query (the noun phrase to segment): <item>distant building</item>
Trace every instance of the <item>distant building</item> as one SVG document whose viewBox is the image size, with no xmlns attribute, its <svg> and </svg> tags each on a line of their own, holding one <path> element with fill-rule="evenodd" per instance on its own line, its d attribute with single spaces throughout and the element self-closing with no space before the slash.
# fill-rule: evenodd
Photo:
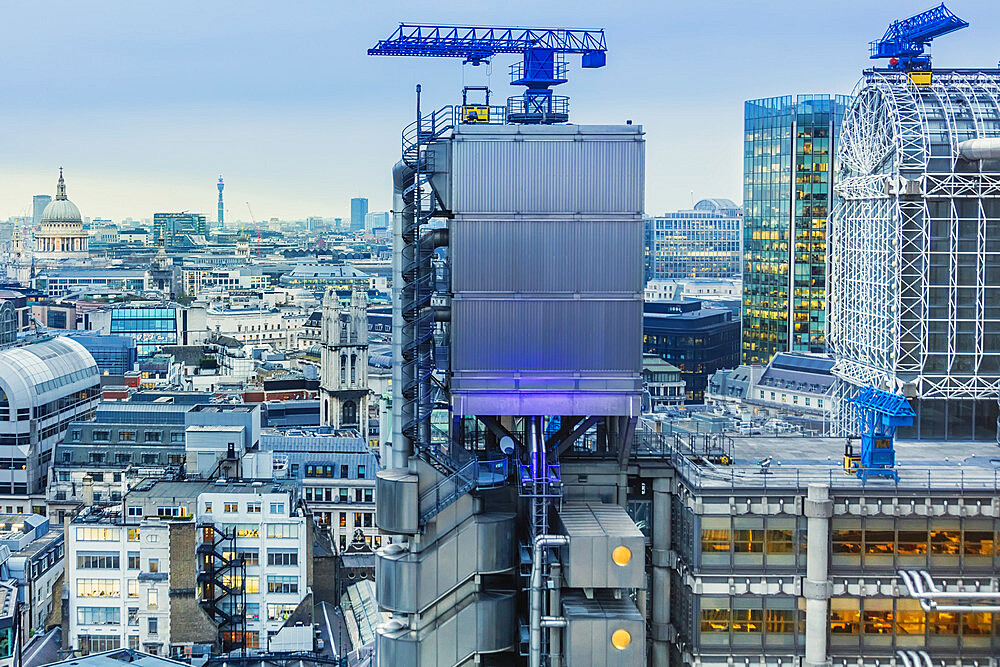
<svg viewBox="0 0 1000 667">
<path fill-rule="evenodd" d="M 350 230 L 355 231 L 365 229 L 365 217 L 368 212 L 368 198 L 351 198 L 351 209 Z"/>
<path fill-rule="evenodd" d="M 697 300 L 687 300 L 677 302 L 645 303 L 643 318 L 643 352 L 655 355 L 680 369 L 685 385 L 688 403 L 702 403 L 709 376 L 720 368 L 730 368 L 737 365 L 739 341 L 739 322 L 729 310 L 704 308 L 702 302 Z"/>
<path fill-rule="evenodd" d="M 298 508 L 298 493 L 292 484 L 238 482 L 219 480 L 158 481 L 132 490 L 123 501 L 124 511 L 104 512 L 97 510 L 82 513 L 71 523 L 67 539 L 67 551 L 78 556 L 68 562 L 66 581 L 68 599 L 67 638 L 70 648 L 87 654 L 126 646 L 158 655 L 183 655 L 207 640 L 221 653 L 244 647 L 250 650 L 267 648 L 269 635 L 278 631 L 311 591 L 310 544 L 312 531 L 306 517 Z M 238 604 L 241 611 L 239 623 L 231 620 Z M 241 556 L 233 566 L 234 554 Z"/>
<path fill-rule="evenodd" d="M 153 223 L 153 237 L 157 242 L 162 238 L 167 246 L 178 245 L 184 236 L 207 236 L 208 232 L 206 216 L 187 212 L 178 213 L 155 213 Z"/>
<path fill-rule="evenodd" d="M 366 233 L 374 233 L 375 230 L 380 229 L 385 229 L 389 227 L 389 212 L 372 212 L 366 214 L 364 220 L 364 229 Z"/>
<path fill-rule="evenodd" d="M 287 461 L 288 478 L 301 485 L 303 499 L 319 525 L 328 529 L 334 544 L 342 553 L 359 530 L 368 545 L 376 548 L 382 545 L 383 538 L 374 521 L 375 503 L 374 499 L 375 479 L 379 464 L 375 450 L 369 447 L 362 437 L 261 435 L 261 452 L 273 452 L 276 459 Z"/>
<path fill-rule="evenodd" d="M 81 344 L 69 338 L 55 338 L 0 351 L 0 466 L 6 470 L 0 481 L 0 502 L 8 513 L 44 512 L 44 496 L 47 473 L 56 443 L 60 441 L 72 421 L 90 418 L 100 399 L 100 384 L 97 363 Z"/>
<path fill-rule="evenodd" d="M 21 604 L 21 640 L 25 641 L 33 634 L 44 633 L 47 629 L 46 622 L 56 606 L 60 604 L 56 582 L 62 577 L 64 569 L 64 536 L 62 525 L 50 525 L 49 519 L 36 514 L 0 514 L 0 559 L 4 556 L 1 548 L 6 547 L 9 555 L 0 566 L 0 575 L 4 580 L 16 580 Z M 2 629 L 0 629 L 0 661 L 2 657 Z"/>
<path fill-rule="evenodd" d="M 832 208 L 836 153 L 840 127 L 850 99 L 844 96 L 798 95 L 752 100 L 745 102 L 744 178 L 742 362 L 753 364 L 767 364 L 775 353 L 782 351 L 826 352 L 825 334 L 827 218 Z"/>
<path fill-rule="evenodd" d="M 643 407 L 654 412 L 658 407 L 684 404 L 686 399 L 685 384 L 681 377 L 680 369 L 665 361 L 655 354 L 644 354 L 642 375 L 643 379 L 644 393 L 643 401 L 649 403 Z"/>
<path fill-rule="evenodd" d="M 739 277 L 741 270 L 741 257 L 742 209 L 730 199 L 704 199 L 697 203 L 692 210 L 680 211 L 650 218 L 645 221 L 647 228 L 646 238 L 649 245 L 646 254 L 649 259 L 648 280 L 672 280 L 690 278 L 726 278 Z"/>
<path fill-rule="evenodd" d="M 32 222 L 33 226 L 39 225 L 45 208 L 52 200 L 51 195 L 35 195 L 33 198 L 33 211 Z"/>
<path fill-rule="evenodd" d="M 89 257 L 88 245 L 89 235 L 83 228 L 83 222 L 79 209 L 67 198 L 65 182 L 60 168 L 56 197 L 43 210 L 39 223 L 40 227 L 35 236 L 35 258 L 41 260 L 82 259 Z"/>
<path fill-rule="evenodd" d="M 375 288 L 375 278 L 367 273 L 348 265 L 318 264 L 302 264 L 295 266 L 292 271 L 281 276 L 279 280 L 280 285 L 284 287 L 294 287 L 311 289 L 322 291 L 331 287 L 339 292 L 348 293 L 354 290 L 366 290 Z"/>
<path fill-rule="evenodd" d="M 368 330 L 366 314 L 367 302 L 363 292 L 352 292 L 349 309 L 343 313 L 336 292 L 329 290 L 324 297 L 322 318 L 320 383 L 321 415 L 324 424 L 336 429 L 347 428 L 357 428 L 363 437 L 367 437 L 369 390 L 367 382 L 368 364 Z"/>
<path fill-rule="evenodd" d="M 144 269 L 118 268 L 96 268 L 58 267 L 44 270 L 34 278 L 33 287 L 51 297 L 60 297 L 79 292 L 92 294 L 96 291 L 126 294 L 137 294 L 154 289 L 151 273 Z"/>
</svg>

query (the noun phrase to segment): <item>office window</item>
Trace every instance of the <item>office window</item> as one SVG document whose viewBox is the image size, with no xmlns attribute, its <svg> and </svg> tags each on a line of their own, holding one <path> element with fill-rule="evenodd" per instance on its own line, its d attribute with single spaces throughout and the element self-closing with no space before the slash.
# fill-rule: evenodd
<svg viewBox="0 0 1000 667">
<path fill-rule="evenodd" d="M 139 625 L 138 619 L 138 615 L 139 609 L 136 607 L 131 607 L 127 609 L 128 617 L 128 625 L 134 627 Z"/>
<path fill-rule="evenodd" d="M 86 554 L 77 556 L 78 562 L 78 568 L 85 569 L 118 569 L 120 566 L 120 556 L 116 554 Z"/>
<path fill-rule="evenodd" d="M 354 515 L 354 524 L 353 522 L 354 527 L 360 527 L 361 525 L 362 517 L 362 513 L 358 512 L 355 512 Z"/>
<path fill-rule="evenodd" d="M 297 606 L 296 604 L 268 604 L 267 606 L 268 620 L 287 620 L 295 610 Z"/>
<path fill-rule="evenodd" d="M 293 538 L 298 536 L 298 524 L 267 524 L 267 538 Z"/>
<path fill-rule="evenodd" d="M 731 543 L 730 518 L 702 517 L 701 539 L 702 561 L 705 565 L 716 564 L 728 564 L 730 560 Z"/>
<path fill-rule="evenodd" d="M 347 523 L 347 513 L 345 512 L 339 512 L 339 526 L 342 527 L 346 527 Z"/>
<path fill-rule="evenodd" d="M 357 475 L 359 479 L 364 479 L 366 471 L 366 466 L 364 465 L 358 465 L 357 468 Z"/>
<path fill-rule="evenodd" d="M 373 502 L 373 489 L 364 489 L 364 502 L 369 503 Z"/>
<path fill-rule="evenodd" d="M 77 541 L 118 541 L 120 533 L 118 528 L 104 527 L 76 527 L 76 537 Z"/>
<path fill-rule="evenodd" d="M 84 625 L 93 625 L 116 624 L 120 623 L 120 607 L 86 607 L 82 606 L 77 608 L 77 623 Z"/>
<path fill-rule="evenodd" d="M 210 502 L 206 502 L 204 506 L 204 512 L 207 513 L 212 513 L 212 503 Z"/>
<path fill-rule="evenodd" d="M 284 503 L 270 503 L 270 514 L 283 514 L 285 510 L 285 506 Z"/>
<path fill-rule="evenodd" d="M 140 528 L 129 528 L 127 537 L 128 541 L 140 541 Z"/>
<path fill-rule="evenodd" d="M 247 513 L 261 513 L 261 502 L 251 502 L 247 504 Z"/>
<path fill-rule="evenodd" d="M 144 435 L 145 442 L 153 442 L 158 443 L 162 441 L 162 432 L 158 431 L 147 431 Z"/>
<path fill-rule="evenodd" d="M 158 634 L 158 618 L 155 617 L 147 618 L 148 622 L 148 634 L 153 635 Z"/>
<path fill-rule="evenodd" d="M 130 598 L 139 598 L 138 587 L 138 581 L 135 579 L 131 579 L 127 581 L 127 596 Z"/>
<path fill-rule="evenodd" d="M 158 609 L 158 592 L 156 588 L 152 588 L 148 590 L 147 597 L 147 608 L 152 610 L 154 609 Z"/>
<path fill-rule="evenodd" d="M 128 569 L 140 569 L 140 553 L 131 551 L 127 553 L 127 557 Z"/>
<path fill-rule="evenodd" d="M 120 580 L 116 579 L 77 579 L 76 592 L 78 597 L 118 597 L 120 594 Z"/>
<path fill-rule="evenodd" d="M 267 561 L 269 566 L 282 566 L 297 565 L 298 563 L 297 552 L 291 551 L 279 551 L 269 550 L 267 554 Z"/>
<path fill-rule="evenodd" d="M 349 502 L 349 489 L 345 488 L 339 488 L 339 496 L 340 502 Z"/>
<path fill-rule="evenodd" d="M 238 512 L 238 503 L 224 503 L 224 513 L 234 513 Z"/>
<path fill-rule="evenodd" d="M 349 476 L 349 466 L 347 465 L 341 465 L 340 468 L 340 477 L 346 480 Z"/>
<path fill-rule="evenodd" d="M 136 438 L 136 432 L 133 430 L 119 430 L 119 440 L 122 442 L 135 442 Z"/>
<path fill-rule="evenodd" d="M 159 572 L 159 559 L 150 558 L 148 562 L 148 571 L 151 573 L 155 573 Z"/>
<path fill-rule="evenodd" d="M 110 430 L 94 430 L 92 433 L 92 437 L 95 442 L 106 442 L 110 441 Z"/>
<path fill-rule="evenodd" d="M 268 593 L 298 593 L 298 576 L 289 576 L 269 575 L 267 579 L 268 583 Z"/>
</svg>

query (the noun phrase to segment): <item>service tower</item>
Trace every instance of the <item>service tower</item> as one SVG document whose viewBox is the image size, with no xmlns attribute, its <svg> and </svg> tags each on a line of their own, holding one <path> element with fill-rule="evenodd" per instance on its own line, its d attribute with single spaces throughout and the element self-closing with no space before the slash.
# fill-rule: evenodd
<svg viewBox="0 0 1000 667">
<path fill-rule="evenodd" d="M 502 106 L 490 106 L 488 89 L 465 89 L 462 104 L 423 112 L 417 87 L 417 119 L 403 131 L 403 158 L 394 166 L 393 454 L 377 480 L 377 524 L 394 542 L 377 551 L 376 580 L 378 603 L 392 618 L 376 630 L 379 665 L 527 664 L 532 665 L 646 665 L 645 621 L 629 593 L 646 586 L 644 537 L 627 511 L 624 468 L 640 408 L 643 263 L 644 137 L 639 125 L 569 125 L 568 98 L 553 95 L 551 87 L 566 82 L 566 54 L 580 55 L 586 69 L 605 65 L 604 31 L 404 25 L 368 53 L 375 55 L 455 56 L 477 65 L 496 54 L 519 53 L 524 59 L 510 68 L 512 84 L 527 88 Z M 560 457 L 580 450 L 612 454 L 613 468 L 589 481 L 561 465 Z M 484 93 L 482 103 L 469 103 L 469 92 Z"/>
</svg>

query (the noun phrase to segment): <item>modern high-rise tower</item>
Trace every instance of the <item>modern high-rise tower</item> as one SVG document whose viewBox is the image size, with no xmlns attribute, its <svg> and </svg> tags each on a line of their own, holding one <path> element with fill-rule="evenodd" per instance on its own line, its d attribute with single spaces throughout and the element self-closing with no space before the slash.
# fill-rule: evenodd
<svg viewBox="0 0 1000 667">
<path fill-rule="evenodd" d="M 365 217 L 368 212 L 368 198 L 351 198 L 351 208 L 350 231 L 364 230 L 365 226 Z"/>
<path fill-rule="evenodd" d="M 224 228 L 224 209 L 223 194 L 224 184 L 222 175 L 220 175 L 217 185 L 218 191 L 218 217 L 217 221 L 219 229 Z"/>
<path fill-rule="evenodd" d="M 827 215 L 832 207 L 836 148 L 841 123 L 850 99 L 846 96 L 797 95 L 752 100 L 745 102 L 742 362 L 766 365 L 778 351 L 825 352 L 826 250 Z"/>
<path fill-rule="evenodd" d="M 40 223 L 45 207 L 52 201 L 52 197 L 49 195 L 35 195 L 33 198 L 33 209 L 32 224 L 36 226 Z"/>
</svg>

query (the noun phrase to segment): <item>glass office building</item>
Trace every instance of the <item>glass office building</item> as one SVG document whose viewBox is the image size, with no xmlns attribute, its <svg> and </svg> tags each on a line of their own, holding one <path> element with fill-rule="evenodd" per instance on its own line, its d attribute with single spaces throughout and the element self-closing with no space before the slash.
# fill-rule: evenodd
<svg viewBox="0 0 1000 667">
<path fill-rule="evenodd" d="M 742 362 L 764 364 L 778 351 L 826 352 L 826 256 L 827 218 L 832 207 L 836 147 L 842 121 L 851 99 L 847 96 L 797 95 L 752 100 L 745 102 Z"/>
<path fill-rule="evenodd" d="M 695 278 L 739 278 L 741 266 L 740 240 L 742 219 L 742 209 L 730 199 L 702 199 L 690 210 L 674 212 L 646 219 L 646 260 L 649 280 L 677 280 Z"/>
<path fill-rule="evenodd" d="M 115 335 L 124 335 L 134 338 L 139 358 L 146 357 L 156 352 L 164 345 L 175 345 L 178 341 L 177 310 L 171 306 L 166 308 L 115 308 L 111 315 L 111 333 Z"/>
</svg>

